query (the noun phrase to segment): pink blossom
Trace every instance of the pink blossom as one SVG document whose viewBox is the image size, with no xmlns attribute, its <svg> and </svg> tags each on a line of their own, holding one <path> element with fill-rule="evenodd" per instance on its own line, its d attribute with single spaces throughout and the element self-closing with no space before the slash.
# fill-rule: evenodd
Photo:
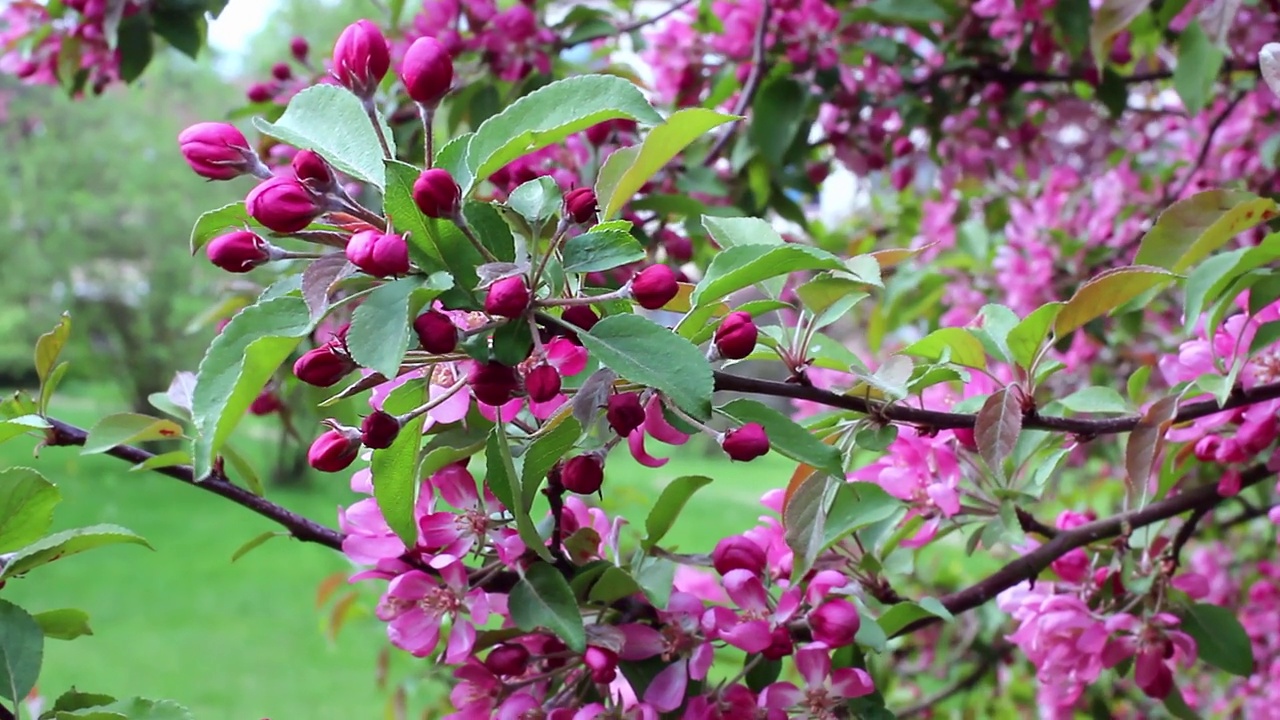
<svg viewBox="0 0 1280 720">
<path fill-rule="evenodd" d="M 452 628 L 447 643 L 444 661 L 451 664 L 461 663 L 470 653 L 475 641 L 475 623 L 486 623 L 490 610 L 488 595 L 483 589 L 470 589 L 466 568 L 458 561 L 439 568 L 439 580 L 419 570 L 412 570 L 393 579 L 378 605 L 377 616 L 388 624 L 388 636 L 393 645 L 420 657 L 430 654 L 438 644 L 442 622 L 449 620 Z"/>
<path fill-rule="evenodd" d="M 832 671 L 830 650 L 820 645 L 815 645 L 798 650 L 795 655 L 795 665 L 806 685 L 802 689 L 789 682 L 776 682 L 766 687 L 762 693 L 762 703 L 769 708 L 804 712 L 808 717 L 821 718 L 834 717 L 833 711 L 847 700 L 867 695 L 875 691 L 872 680 L 867 672 L 859 668 L 842 668 Z"/>
</svg>

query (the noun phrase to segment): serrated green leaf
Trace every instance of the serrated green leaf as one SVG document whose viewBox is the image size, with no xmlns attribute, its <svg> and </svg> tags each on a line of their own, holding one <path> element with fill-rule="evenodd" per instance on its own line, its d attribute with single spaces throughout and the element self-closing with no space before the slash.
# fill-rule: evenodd
<svg viewBox="0 0 1280 720">
<path fill-rule="evenodd" d="M 385 163 L 384 170 L 386 181 L 383 210 L 396 231 L 405 234 L 411 260 L 425 270 L 452 266 L 440 246 L 440 240 L 432 221 L 425 217 L 417 207 L 412 198 L 412 187 L 421 173 L 419 168 L 403 162 L 387 159 Z"/>
<path fill-rule="evenodd" d="M 55 365 L 70 334 L 71 325 L 70 316 L 64 312 L 53 329 L 41 335 L 36 342 L 34 354 L 34 364 L 40 384 L 40 391 L 37 397 L 37 404 L 40 414 L 44 414 L 49 403 L 51 392 L 50 387 Z"/>
<path fill-rule="evenodd" d="M 982 369 L 986 367 L 986 353 L 980 340 L 966 328 L 948 327 L 938 329 L 904 349 L 903 353 L 936 362 L 941 361 L 944 356 L 952 363 Z"/>
<path fill-rule="evenodd" d="M 180 438 L 183 434 L 182 426 L 173 421 L 135 413 L 119 413 L 102 418 L 90 430 L 80 454 L 86 455 L 99 454 L 118 446 L 161 440 L 170 440 Z"/>
<path fill-rule="evenodd" d="M 44 430 L 50 427 L 49 423 L 38 415 L 24 415 L 0 421 L 0 443 L 26 434 L 38 430 Z"/>
<path fill-rule="evenodd" d="M 715 255 L 704 276 L 694 289 L 691 301 L 694 305 L 702 305 L 718 301 L 733 292 L 767 280 L 802 270 L 844 270 L 846 265 L 839 258 L 819 248 L 801 245 L 789 244 L 780 246 L 751 245 L 731 247 Z"/>
<path fill-rule="evenodd" d="M 36 470 L 24 467 L 10 467 L 0 471 L 0 552 L 9 552 L 22 547 L 37 540 L 47 532 L 52 522 L 53 509 L 61 500 L 60 491 Z"/>
<path fill-rule="evenodd" d="M 100 524 L 87 527 L 63 531 L 46 536 L 16 551 L 0 571 L 0 580 L 21 575 L 35 568 L 62 558 L 100 547 L 116 544 L 138 544 L 153 550 L 146 540 L 126 528 L 108 524 Z"/>
<path fill-rule="evenodd" d="M 541 483 L 551 469 L 575 444 L 581 435 L 581 427 L 576 419 L 569 414 L 555 421 L 555 425 L 541 434 L 530 445 L 523 457 L 523 465 L 521 470 L 522 498 L 526 511 L 531 507 Z"/>
<path fill-rule="evenodd" d="M 495 424 L 486 446 L 486 483 L 492 492 L 515 517 L 517 530 L 526 547 L 538 554 L 545 562 L 552 562 L 552 556 L 523 501 L 523 491 L 511 452 L 503 421 L 500 417 Z"/>
<path fill-rule="evenodd" d="M 348 90 L 338 85 L 321 84 L 308 87 L 291 98 L 283 115 L 274 124 L 255 117 L 254 125 L 263 133 L 298 148 L 315 151 L 341 172 L 369 183 L 380 189 L 385 187 L 384 154 L 377 135 L 360 99 Z M 383 119 L 379 118 L 392 158 L 396 156 L 393 134 Z"/>
<path fill-rule="evenodd" d="M 1174 273 L 1153 266 L 1132 266 L 1105 271 L 1079 287 L 1054 320 L 1054 331 L 1060 338 L 1094 319 L 1109 313 L 1151 289 L 1167 284 L 1177 277 Z"/>
<path fill-rule="evenodd" d="M 1253 674 L 1255 664 L 1251 641 L 1233 610 L 1206 603 L 1195 603 L 1180 613 L 1182 620 L 1181 629 L 1187 633 L 1197 642 L 1197 658 L 1237 676 L 1247 677 Z"/>
<path fill-rule="evenodd" d="M 616 229 L 600 230 L 593 230 L 569 239 L 562 248 L 563 268 L 565 272 L 587 273 L 607 270 L 642 260 L 646 257 L 645 250 L 630 232 Z"/>
<path fill-rule="evenodd" d="M 698 348 L 669 330 L 637 315 L 623 314 L 605 317 L 588 332 L 579 334 L 580 341 L 598 361 L 625 379 L 657 389 L 666 395 L 679 407 L 700 420 L 710 417 L 710 402 L 714 386 L 710 365 Z"/>
<path fill-rule="evenodd" d="M 418 290 L 429 290 L 428 302 L 453 285 L 449 275 L 441 272 L 434 274 L 424 282 L 423 278 L 416 276 L 405 277 L 379 286 L 367 295 L 353 314 L 347 338 L 347 347 L 356 362 L 389 378 L 396 377 L 411 342 L 411 299 Z"/>
<path fill-rule="evenodd" d="M 403 425 L 389 448 L 373 450 L 371 465 L 374 494 L 378 507 L 387 523 L 408 548 L 416 546 L 418 538 L 418 529 L 414 512 L 421 475 L 418 468 L 419 452 L 426 415 L 419 415 Z M 383 403 L 384 411 L 394 415 L 401 415 L 414 409 L 428 400 L 427 384 L 410 382 L 394 390 Z"/>
<path fill-rule="evenodd" d="M 586 633 L 576 600 L 565 578 L 551 565 L 536 562 L 526 572 L 511 592 L 508 605 L 514 622 L 520 628 L 531 632 L 539 628 L 547 628 L 571 649 L 581 653 L 586 647 Z"/>
<path fill-rule="evenodd" d="M 543 175 L 523 183 L 510 192 L 506 205 L 531 224 L 538 225 L 553 217 L 560 208 L 564 201 L 558 184 L 552 177 Z"/>
<path fill-rule="evenodd" d="M 808 93 L 805 86 L 789 75 L 777 75 L 763 84 L 753 101 L 750 123 L 747 129 L 747 138 L 771 166 L 777 167 L 782 163 L 783 157 L 803 127 L 808 129 L 804 123 L 807 107 Z"/>
<path fill-rule="evenodd" d="M 1150 265 L 1182 273 L 1190 269 L 1237 234 L 1254 227 L 1275 217 L 1280 207 L 1272 200 L 1243 191 L 1215 189 L 1202 192 L 1175 203 L 1161 214 L 1152 228 L 1143 238 L 1134 265 Z"/>
<path fill-rule="evenodd" d="M 20 607 L 6 600 L 0 600 L 0 697 L 19 702 L 25 699 L 35 685 L 43 659 L 43 634 L 39 625 L 31 615 Z"/>
<path fill-rule="evenodd" d="M 904 628 L 919 620 L 930 617 L 938 617 L 945 620 L 951 620 L 951 614 L 934 599 L 929 608 L 914 602 L 906 601 L 894 604 L 876 621 L 888 637 L 892 637 Z"/>
<path fill-rule="evenodd" d="M 1175 90 L 1181 99 L 1188 114 L 1195 115 L 1201 112 L 1208 103 L 1225 58 L 1223 51 L 1216 46 L 1206 33 L 1198 20 L 1194 20 L 1183 29 L 1178 42 L 1178 57 L 1172 80 Z"/>
<path fill-rule="evenodd" d="M 1006 338 L 1006 342 L 1011 358 L 1020 368 L 1029 369 L 1044 344 L 1055 321 L 1065 305 L 1060 302 L 1051 302 L 1040 307 L 1029 314 L 1010 330 Z"/>
</svg>

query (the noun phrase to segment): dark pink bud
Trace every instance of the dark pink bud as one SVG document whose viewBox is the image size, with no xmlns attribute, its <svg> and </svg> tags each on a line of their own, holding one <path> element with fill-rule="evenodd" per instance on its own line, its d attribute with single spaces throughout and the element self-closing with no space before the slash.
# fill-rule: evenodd
<svg viewBox="0 0 1280 720">
<path fill-rule="evenodd" d="M 1133 671 L 1134 682 L 1147 696 L 1162 701 L 1173 689 L 1173 683 L 1172 674 L 1163 657 L 1162 649 L 1157 646 L 1140 651 L 1136 656 Z"/>
<path fill-rule="evenodd" d="M 301 36 L 295 36 L 290 42 L 290 51 L 292 56 L 299 61 L 305 61 L 309 52 L 309 44 L 306 38 Z"/>
<path fill-rule="evenodd" d="M 290 67 L 287 63 L 280 62 L 273 65 L 271 72 L 272 76 L 277 80 L 282 81 L 288 81 L 292 76 L 292 71 Z"/>
<path fill-rule="evenodd" d="M 372 449 L 384 449 L 390 447 L 397 437 L 401 427 L 400 422 L 394 415 L 381 411 L 376 411 L 364 418 L 361 424 L 361 440 L 364 445 Z"/>
<path fill-rule="evenodd" d="M 765 551 L 756 543 L 741 534 L 723 538 L 717 544 L 712 553 L 713 566 L 717 572 L 723 576 L 733 570 L 745 570 L 759 576 L 764 571 L 767 559 Z"/>
<path fill-rule="evenodd" d="M 833 648 L 837 648 L 852 644 L 860 626 L 860 619 L 856 606 L 847 600 L 835 599 L 824 603 L 809 613 L 808 621 L 815 640 Z"/>
<path fill-rule="evenodd" d="M 595 216 L 598 208 L 596 195 L 592 189 L 587 187 L 582 187 L 570 191 L 564 195 L 564 213 L 566 217 L 579 224 L 588 224 Z"/>
<path fill-rule="evenodd" d="M 448 171 L 441 168 L 433 168 L 424 171 L 415 182 L 412 191 L 414 202 L 424 215 L 431 218 L 450 218 L 457 214 L 461 203 L 461 189 Z"/>
<path fill-rule="evenodd" d="M 573 305 L 565 308 L 562 317 L 565 321 L 583 330 L 590 331 L 601 318 L 587 305 Z"/>
<path fill-rule="evenodd" d="M 913 165 L 905 164 L 895 168 L 891 174 L 891 182 L 894 188 L 900 192 L 905 190 L 910 186 L 914 179 L 915 175 L 915 169 Z"/>
<path fill-rule="evenodd" d="M 196 174 L 212 180 L 229 180 L 249 172 L 253 163 L 253 153 L 245 136 L 234 126 L 228 123 L 202 122 L 188 127 L 179 134 L 178 140 L 183 157 Z"/>
<path fill-rule="evenodd" d="M 246 99 L 252 103 L 262 103 L 270 101 L 273 97 L 275 93 L 275 89 L 273 85 L 269 83 L 255 83 L 250 86 L 246 92 Z"/>
<path fill-rule="evenodd" d="M 970 451 L 977 451 L 976 439 L 973 428 L 954 428 L 952 432 L 961 446 Z"/>
<path fill-rule="evenodd" d="M 771 447 L 764 427 L 757 423 L 748 423 L 740 427 L 726 432 L 721 442 L 721 447 L 730 458 L 735 461 L 750 461 L 767 453 Z"/>
<path fill-rule="evenodd" d="M 339 352 L 330 344 L 325 344 L 302 355 L 295 363 L 293 370 L 296 377 L 303 382 L 318 387 L 330 387 L 336 384 L 356 368 L 355 363 Z"/>
<path fill-rule="evenodd" d="M 603 465 L 600 457 L 594 454 L 583 454 L 571 458 L 564 463 L 561 472 L 561 484 L 570 491 L 578 494 L 589 495 L 599 491 L 603 481 Z"/>
<path fill-rule="evenodd" d="M 749 356 L 755 347 L 758 336 L 758 330 L 749 312 L 736 311 L 728 314 L 717 328 L 714 334 L 714 343 L 721 357 L 729 359 L 741 359 Z"/>
<path fill-rule="evenodd" d="M 245 230 L 228 233 L 213 239 L 206 246 L 206 254 L 211 263 L 224 270 L 235 273 L 245 273 L 270 260 L 269 245 L 255 233 Z"/>
<path fill-rule="evenodd" d="M 280 410 L 283 406 L 278 396 L 272 390 L 264 390 L 251 404 L 248 411 L 255 416 L 262 416 L 271 414 Z"/>
<path fill-rule="evenodd" d="M 667 265 L 652 265 L 636 274 L 631 281 L 631 293 L 637 303 L 646 309 L 655 310 L 661 308 L 669 302 L 677 295 L 679 288 L 674 271 Z"/>
<path fill-rule="evenodd" d="M 317 191 L 322 191 L 330 186 L 333 182 L 333 175 L 326 162 L 315 152 L 308 150 L 302 150 L 295 154 L 291 164 L 296 178 L 309 187 Z"/>
<path fill-rule="evenodd" d="M 481 363 L 473 362 L 469 371 L 467 383 L 478 401 L 491 406 L 501 406 L 510 400 L 518 388 L 518 380 L 514 369 L 496 362 Z"/>
<path fill-rule="evenodd" d="M 617 676 L 618 655 L 613 651 L 595 646 L 588 646 L 583 656 L 583 663 L 590 669 L 593 682 L 600 684 L 611 683 Z"/>
<path fill-rule="evenodd" d="M 614 395 L 608 399 L 606 409 L 606 418 L 611 428 L 621 437 L 626 437 L 633 431 L 641 426 L 645 420 L 645 412 L 640 400 L 639 393 L 631 392 Z"/>
<path fill-rule="evenodd" d="M 522 275 L 499 279 L 489 287 L 484 304 L 485 312 L 490 315 L 509 318 L 519 318 L 529 306 L 530 298 L 530 292 Z"/>
<path fill-rule="evenodd" d="M 282 233 L 293 233 L 306 228 L 322 211 L 317 197 L 295 178 L 275 177 L 261 183 L 246 196 L 246 209 L 250 216 L 269 229 Z"/>
<path fill-rule="evenodd" d="M 900 136 L 893 141 L 892 150 L 894 157 L 900 157 L 909 154 L 915 149 L 913 143 L 908 137 Z"/>
<path fill-rule="evenodd" d="M 527 668 L 530 657 L 530 652 L 524 645 L 513 643 L 504 643 L 494 647 L 484 661 L 485 667 L 497 676 L 515 676 L 523 674 Z"/>
<path fill-rule="evenodd" d="M 335 44 L 333 54 L 333 74 L 339 82 L 361 98 L 370 98 L 390 67 L 390 56 L 388 42 L 376 25 L 369 20 L 361 19 L 350 25 L 342 32 Z"/>
<path fill-rule="evenodd" d="M 414 328 L 423 349 L 434 354 L 444 354 L 449 353 L 456 349 L 458 341 L 458 328 L 450 318 L 443 313 L 435 310 L 430 310 L 416 317 L 414 324 Z"/>
<path fill-rule="evenodd" d="M 364 272 L 375 277 L 383 277 L 404 275 L 410 272 L 407 245 L 402 236 L 397 234 L 385 234 L 376 230 L 367 230 L 354 234 L 348 242 L 345 251 L 348 260 Z"/>
<path fill-rule="evenodd" d="M 414 41 L 405 53 L 400 70 L 400 76 L 410 98 L 417 103 L 430 107 L 435 107 L 449 91 L 453 80 L 454 68 L 452 58 L 445 46 L 433 37 L 421 37 Z"/>
<path fill-rule="evenodd" d="M 560 392 L 562 384 L 562 379 L 560 374 L 555 368 L 548 364 L 539 364 L 529 371 L 525 378 L 525 389 L 530 400 L 539 403 L 547 402 L 555 398 Z"/>
<path fill-rule="evenodd" d="M 359 433 L 352 428 L 343 428 L 326 431 L 315 440 L 308 451 L 308 464 L 317 470 L 324 472 L 339 472 L 350 466 L 358 456 L 359 448 Z"/>
<path fill-rule="evenodd" d="M 661 234 L 661 244 L 669 257 L 678 262 L 688 262 L 693 256 L 693 248 L 692 241 L 686 236 L 680 234 L 673 231 L 667 230 Z"/>
<path fill-rule="evenodd" d="M 794 652 L 794 645 L 789 630 L 784 626 L 779 626 L 772 631 L 771 638 L 772 641 L 770 646 L 761 651 L 761 655 L 769 660 L 779 660 L 790 655 Z"/>
</svg>

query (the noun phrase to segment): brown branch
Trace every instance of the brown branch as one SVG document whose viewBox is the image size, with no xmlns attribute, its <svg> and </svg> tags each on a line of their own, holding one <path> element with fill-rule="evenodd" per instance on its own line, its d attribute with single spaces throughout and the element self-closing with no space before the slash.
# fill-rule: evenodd
<svg viewBox="0 0 1280 720">
<path fill-rule="evenodd" d="M 176 465 L 154 469 L 154 471 L 194 487 L 216 494 L 271 520 L 287 529 L 294 538 L 306 542 L 316 543 L 335 550 L 341 550 L 343 534 L 275 504 L 233 483 L 217 473 L 197 481 L 192 467 L 188 465 Z M 51 427 L 46 432 L 46 446 L 83 446 L 89 434 L 85 430 L 53 418 L 45 417 Z M 154 454 L 143 449 L 122 444 L 105 452 L 109 455 L 136 465 L 152 458 Z"/>
<path fill-rule="evenodd" d="M 715 390 L 747 393 L 809 401 L 832 407 L 867 414 L 892 422 L 908 424 L 935 430 L 974 427 L 976 414 L 956 413 L 915 408 L 905 405 L 887 404 L 804 385 L 765 380 L 714 371 Z M 1129 432 L 1139 423 L 1140 416 L 1098 419 L 1045 416 L 1032 412 L 1024 416 L 1023 428 L 1046 430 L 1074 434 L 1085 438 Z M 1181 407 L 1173 422 L 1179 424 L 1220 412 L 1280 398 L 1280 382 L 1233 390 L 1224 404 L 1220 405 L 1213 399 L 1189 403 Z"/>
<path fill-rule="evenodd" d="M 743 116 L 750 106 L 763 81 L 767 69 L 765 60 L 767 32 L 772 14 L 772 5 L 770 0 L 764 0 L 760 20 L 753 41 L 752 66 L 747 80 L 732 111 L 732 115 Z M 721 154 L 736 132 L 741 120 L 735 120 L 728 124 L 711 148 L 703 162 L 703 166 L 710 166 Z"/>
<path fill-rule="evenodd" d="M 1051 539 L 1057 536 L 1058 531 L 1044 523 L 1023 508 L 1015 506 L 1015 513 L 1019 523 L 1020 527 L 1024 533 L 1032 533 L 1037 534 L 1047 539 Z"/>
<path fill-rule="evenodd" d="M 1119 536 L 1189 511 L 1206 511 L 1229 499 L 1219 495 L 1215 483 L 1188 490 L 1134 511 L 1123 513 L 1065 531 L 1035 550 L 1015 560 L 976 584 L 942 597 L 940 602 L 954 615 L 979 607 L 988 602 L 1001 592 L 1022 582 L 1034 579 L 1053 562 L 1070 551 L 1098 541 Z M 1257 484 L 1275 475 L 1261 464 L 1242 473 L 1241 489 Z M 938 622 L 940 618 L 930 617 L 909 625 L 896 632 L 893 637 L 906 635 Z"/>
</svg>

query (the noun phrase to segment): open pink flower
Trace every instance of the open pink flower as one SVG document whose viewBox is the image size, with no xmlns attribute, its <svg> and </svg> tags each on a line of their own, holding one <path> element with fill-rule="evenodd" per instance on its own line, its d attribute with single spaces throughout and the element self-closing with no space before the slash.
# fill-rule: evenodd
<svg viewBox="0 0 1280 720">
<path fill-rule="evenodd" d="M 420 657 L 430 654 L 438 644 L 442 622 L 450 620 L 451 629 L 444 658 L 445 663 L 459 663 L 466 659 L 474 645 L 476 636 L 475 625 L 486 623 L 490 610 L 488 594 L 480 588 L 470 589 L 466 568 L 460 561 L 439 568 L 439 579 L 418 570 L 409 571 L 392 580 L 377 609 L 377 616 L 388 623 L 388 636 L 393 645 Z"/>
<path fill-rule="evenodd" d="M 961 467 L 955 452 L 954 443 L 949 435 L 933 437 L 923 435 L 913 429 L 904 428 L 878 461 L 848 474 L 850 479 L 877 483 L 890 495 L 910 502 L 912 507 L 907 517 L 922 516 L 927 521 L 914 536 L 903 543 L 903 547 L 919 547 L 931 541 L 942 519 L 957 514 L 960 509 L 958 485 L 962 477 Z"/>
<path fill-rule="evenodd" d="M 766 687 L 762 692 L 762 702 L 765 707 L 803 713 L 805 717 L 820 718 L 835 718 L 834 711 L 848 700 L 868 695 L 875 690 L 873 682 L 867 671 L 857 668 L 841 668 L 833 671 L 831 667 L 830 650 L 820 645 L 814 645 L 798 650 L 795 655 L 795 664 L 806 684 L 803 689 L 789 682 L 776 682 Z"/>
<path fill-rule="evenodd" d="M 775 630 L 786 625 L 796 614 L 800 606 L 801 592 L 797 586 L 783 591 L 775 607 L 759 577 L 747 570 L 736 569 L 724 575 L 724 586 L 727 593 L 738 609 L 736 613 L 729 608 L 719 607 L 710 611 L 719 638 L 732 645 L 749 653 L 761 652 L 772 645 Z"/>
<path fill-rule="evenodd" d="M 498 545 L 507 539 L 506 529 L 492 524 L 491 515 L 500 508 L 496 499 L 481 497 L 476 480 L 468 470 L 460 464 L 451 464 L 433 474 L 429 482 L 444 500 L 455 509 L 424 514 L 418 520 L 420 548 L 433 552 L 434 556 L 428 561 L 431 567 L 439 568 L 462 559 L 473 549 L 491 540 Z"/>
<path fill-rule="evenodd" d="M 704 632 L 701 619 L 705 607 L 701 600 L 687 593 L 673 591 L 668 604 L 668 609 L 659 613 L 663 631 L 659 631 L 648 625 L 628 624 L 618 626 L 625 638 L 619 656 L 624 662 L 659 656 L 665 661 L 674 661 L 655 677 L 645 692 L 643 701 L 661 712 L 672 712 L 684 702 L 690 680 L 701 680 L 705 678 L 714 658 L 714 650 Z"/>
</svg>

